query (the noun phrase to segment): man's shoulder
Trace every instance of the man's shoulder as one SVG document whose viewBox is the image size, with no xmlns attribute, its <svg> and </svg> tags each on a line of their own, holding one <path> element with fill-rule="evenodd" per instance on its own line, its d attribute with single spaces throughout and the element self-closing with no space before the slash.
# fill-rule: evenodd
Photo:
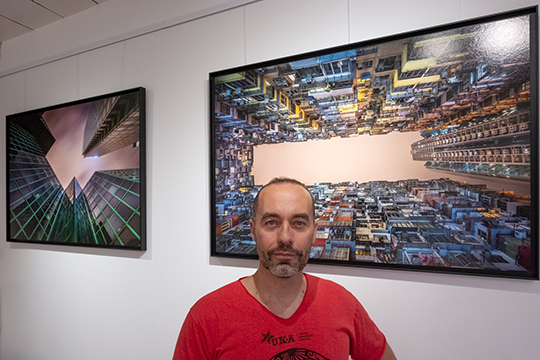
<svg viewBox="0 0 540 360">
<path fill-rule="evenodd" d="M 241 280 L 236 280 L 217 289 L 210 292 L 199 299 L 193 306 L 201 305 L 205 305 L 208 303 L 213 303 L 217 301 L 222 302 L 224 299 L 228 299 L 232 297 L 237 297 L 241 291 L 243 286 L 240 281 Z"/>
<path fill-rule="evenodd" d="M 190 312 L 194 314 L 207 313 L 205 314 L 214 313 L 218 314 L 225 309 L 231 310 L 231 307 L 236 307 L 236 304 L 241 303 L 244 298 L 245 289 L 239 279 L 210 292 L 202 297 L 191 307 Z"/>
<path fill-rule="evenodd" d="M 305 273 L 307 280 L 309 284 L 314 284 L 319 287 L 322 287 L 326 289 L 333 289 L 333 290 L 349 292 L 345 287 L 331 280 L 319 277 L 311 274 Z"/>
<path fill-rule="evenodd" d="M 357 303 L 358 301 L 354 294 L 353 294 L 343 286 L 331 280 L 326 279 L 322 278 L 306 273 L 306 277 L 309 285 L 307 286 L 312 286 L 318 295 L 322 295 L 325 299 L 329 300 L 336 299 L 341 302 L 348 301 L 352 303 Z"/>
</svg>

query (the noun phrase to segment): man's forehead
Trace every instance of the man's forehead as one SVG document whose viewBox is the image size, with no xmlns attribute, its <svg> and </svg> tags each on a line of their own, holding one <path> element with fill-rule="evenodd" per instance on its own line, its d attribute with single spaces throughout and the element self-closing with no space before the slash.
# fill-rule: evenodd
<svg viewBox="0 0 540 360">
<path fill-rule="evenodd" d="M 298 184 L 292 183 L 281 183 L 277 184 L 271 184 L 267 186 L 260 191 L 260 197 L 265 196 L 273 195 L 277 193 L 289 193 L 293 192 L 299 194 L 303 194 L 309 197 L 311 197 L 310 193 L 302 186 Z"/>
<path fill-rule="evenodd" d="M 304 198 L 309 204 L 310 207 L 312 202 L 311 194 L 302 186 L 297 184 L 291 183 L 284 183 L 282 184 L 272 184 L 262 189 L 259 195 L 260 207 L 263 207 L 265 203 L 269 198 L 280 197 L 283 195 L 283 197 L 287 197 L 291 195 L 295 197 Z"/>
</svg>

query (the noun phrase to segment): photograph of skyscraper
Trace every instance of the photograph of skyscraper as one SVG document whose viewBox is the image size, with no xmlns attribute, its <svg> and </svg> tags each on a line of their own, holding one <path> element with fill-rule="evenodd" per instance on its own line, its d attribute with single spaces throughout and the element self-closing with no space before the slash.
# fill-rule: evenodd
<svg viewBox="0 0 540 360">
<path fill-rule="evenodd" d="M 145 241 L 141 226 L 141 154 L 140 139 L 142 100 L 144 100 L 144 89 L 132 89 L 124 92 L 41 110 L 32 111 L 7 117 L 8 166 L 9 170 L 9 241 L 140 249 L 144 249 Z"/>
<path fill-rule="evenodd" d="M 400 267 L 461 269 L 465 272 L 523 276 L 535 271 L 531 248 L 536 248 L 538 240 L 531 237 L 531 114 L 536 114 L 536 100 L 531 98 L 531 78 L 530 17 L 524 15 L 450 27 L 443 30 L 364 46 L 343 48 L 336 52 L 294 57 L 292 61 L 277 61 L 211 75 L 213 113 L 212 117 L 214 174 L 215 234 L 213 249 L 215 255 L 257 256 L 256 246 L 250 235 L 249 221 L 253 199 L 262 185 L 277 176 L 293 177 L 305 183 L 314 197 L 316 205 L 317 235 L 310 258 L 339 263 L 376 264 Z"/>
</svg>

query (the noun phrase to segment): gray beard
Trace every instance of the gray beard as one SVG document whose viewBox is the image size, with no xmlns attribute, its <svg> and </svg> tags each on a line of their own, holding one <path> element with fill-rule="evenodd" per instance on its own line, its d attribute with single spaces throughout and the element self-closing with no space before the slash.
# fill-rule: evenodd
<svg viewBox="0 0 540 360">
<path fill-rule="evenodd" d="M 291 247 L 282 246 L 270 251 L 266 253 L 259 251 L 259 256 L 261 264 L 274 275 L 281 278 L 289 278 L 303 270 L 307 263 L 309 258 L 309 252 L 304 253 L 300 251 L 291 249 Z M 275 251 L 293 251 L 298 257 L 298 261 L 287 262 L 277 263 L 272 262 L 271 257 Z"/>
</svg>

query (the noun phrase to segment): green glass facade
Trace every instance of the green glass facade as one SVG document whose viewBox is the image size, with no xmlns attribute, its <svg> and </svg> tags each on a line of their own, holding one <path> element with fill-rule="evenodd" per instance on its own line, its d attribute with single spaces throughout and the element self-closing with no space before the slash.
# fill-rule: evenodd
<svg viewBox="0 0 540 360">
<path fill-rule="evenodd" d="M 135 247 L 140 244 L 140 236 L 139 231 L 141 222 L 140 205 L 140 169 L 124 169 L 122 170 L 108 170 L 95 172 L 85 187 L 83 192 L 88 195 L 88 211 L 94 219 L 92 236 L 97 243 L 104 243 L 110 245 Z"/>
<path fill-rule="evenodd" d="M 51 239 L 59 239 L 63 242 L 72 242 L 72 233 L 70 226 L 73 216 L 71 209 L 71 204 L 53 170 L 45 157 L 44 151 L 34 136 L 22 127 L 15 123 L 10 123 L 9 168 L 10 228 L 11 238 L 18 240 L 47 241 Z"/>
</svg>

